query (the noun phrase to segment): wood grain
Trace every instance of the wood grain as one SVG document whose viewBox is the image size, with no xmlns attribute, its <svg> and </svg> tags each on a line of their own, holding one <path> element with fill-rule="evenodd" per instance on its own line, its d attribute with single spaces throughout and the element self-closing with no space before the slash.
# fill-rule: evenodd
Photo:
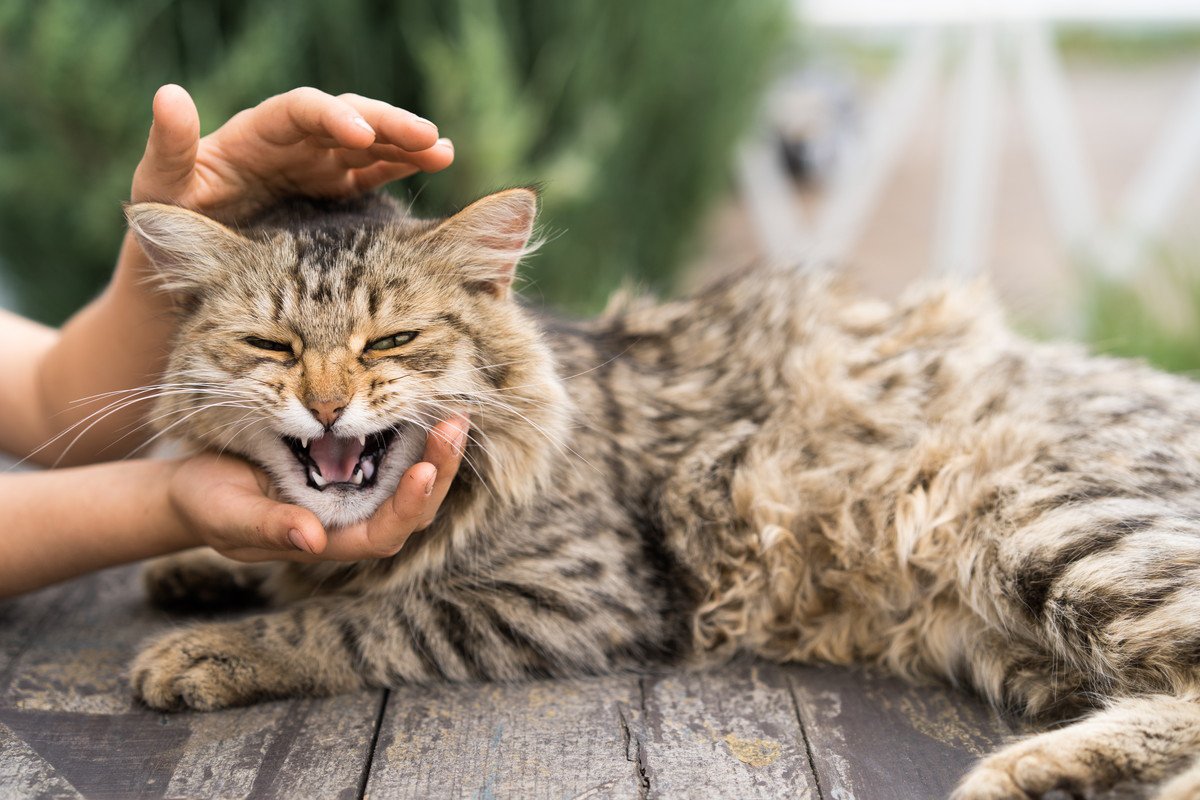
<svg viewBox="0 0 1200 800">
<path fill-rule="evenodd" d="M 125 677 L 126 666 L 143 638 L 182 622 L 148 607 L 142 599 L 136 567 L 112 570 L 0 605 L 0 798 L 305 798 L 461 798 L 656 798 L 791 797 L 821 800 L 943 798 L 976 758 L 1001 743 L 1009 729 L 973 698 L 939 687 L 917 687 L 869 672 L 740 662 L 716 670 L 509 685 L 444 685 L 272 703 L 210 714 L 157 714 L 133 703 Z"/>
<path fill-rule="evenodd" d="M 372 692 L 327 699 L 278 702 L 208 714 L 157 714 L 134 703 L 125 676 L 128 663 L 145 637 L 180 622 L 145 605 L 134 566 L 96 574 L 63 588 L 62 595 L 35 595 L 0 606 L 8 666 L 0 662 L 0 740 L 6 766 L 0 769 L 0 796 L 12 796 L 6 775 L 53 797 L 63 784 L 89 798 L 186 797 L 358 797 L 366 770 L 383 694 Z M 16 629 L 24 639 L 22 646 L 8 646 L 8 633 Z"/>
<path fill-rule="evenodd" d="M 765 663 L 738 663 L 714 671 L 676 674 L 646 679 L 643 717 L 645 770 L 648 796 L 668 798 L 775 797 L 818 798 L 817 789 L 786 673 L 776 665 Z"/>
<path fill-rule="evenodd" d="M 915 686 L 895 678 L 858 670 L 823 667 L 790 667 L 789 677 L 817 774 L 822 797 L 839 800 L 906 800 L 944 797 L 978 758 L 1001 744 L 1010 731 L 1007 726 L 977 698 L 938 686 Z"/>
<path fill-rule="evenodd" d="M 366 794 L 373 798 L 577 798 L 638 797 L 641 793 L 641 779 L 628 721 L 641 701 L 636 677 L 616 676 L 595 679 L 501 685 L 449 685 L 401 688 L 390 695 Z"/>
</svg>

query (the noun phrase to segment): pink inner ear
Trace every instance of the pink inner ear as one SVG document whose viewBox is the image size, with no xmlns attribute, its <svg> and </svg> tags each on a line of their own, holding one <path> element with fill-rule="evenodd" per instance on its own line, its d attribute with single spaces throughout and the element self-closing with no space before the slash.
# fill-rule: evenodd
<svg viewBox="0 0 1200 800">
<path fill-rule="evenodd" d="M 508 250 L 514 251 L 523 249 L 531 232 L 532 217 L 526 212 L 507 218 L 504 224 L 494 227 L 490 231 L 479 236 L 478 242 L 484 247 L 501 251 Z"/>
<path fill-rule="evenodd" d="M 518 261 L 530 251 L 530 239 L 536 211 L 536 201 L 533 193 L 522 190 L 510 190 L 478 200 L 446 221 L 431 233 L 431 240 L 440 242 L 449 261 L 458 265 L 461 280 L 470 286 L 487 291 L 499 297 L 507 296 Z"/>
</svg>

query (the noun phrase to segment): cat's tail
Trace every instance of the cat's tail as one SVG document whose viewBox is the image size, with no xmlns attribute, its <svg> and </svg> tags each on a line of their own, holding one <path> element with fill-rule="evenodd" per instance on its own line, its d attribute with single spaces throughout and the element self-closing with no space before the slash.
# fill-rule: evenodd
<svg viewBox="0 0 1200 800">
<path fill-rule="evenodd" d="M 1120 699 L 1072 724 L 1018 741 L 986 758 L 967 775 L 952 795 L 952 800 L 1018 800 L 1046 797 L 1090 798 L 1094 797 L 1127 796 L 1157 800 L 1193 800 L 1200 797 L 1200 691 L 1174 695 L 1159 694 Z"/>
</svg>

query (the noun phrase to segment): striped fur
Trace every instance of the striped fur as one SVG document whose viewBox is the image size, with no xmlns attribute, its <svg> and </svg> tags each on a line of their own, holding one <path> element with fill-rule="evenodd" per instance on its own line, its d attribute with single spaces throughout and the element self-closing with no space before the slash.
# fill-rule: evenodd
<svg viewBox="0 0 1200 800">
<path fill-rule="evenodd" d="M 1200 392 L 1193 383 L 1126 361 L 1090 357 L 1073 346 L 1033 344 L 1008 331 L 981 291 L 932 287 L 894 305 L 854 300 L 812 275 L 765 268 L 719 280 L 687 298 L 665 303 L 617 299 L 599 319 L 576 323 L 538 316 L 499 292 L 479 292 L 462 241 L 452 250 L 427 246 L 431 224 L 410 220 L 384 201 L 367 200 L 283 226 L 276 219 L 241 229 L 258 249 L 225 263 L 220 281 L 193 287 L 172 366 L 183 379 L 199 367 L 261 389 L 260 432 L 282 431 L 278 405 L 313 371 L 347 359 L 338 377 L 387 410 L 425 402 L 428 411 L 470 410 L 475 428 L 465 466 L 436 522 L 393 557 L 354 565 L 244 569 L 198 554 L 153 565 L 147 574 L 153 597 L 168 605 L 234 591 L 285 605 L 261 615 L 181 629 L 150 644 L 133 666 L 134 691 L 152 707 L 212 709 L 272 697 L 425 681 L 502 680 L 709 662 L 744 650 L 781 661 L 872 662 L 912 678 L 939 678 L 974 688 L 1006 711 L 1031 716 L 1087 714 L 1082 721 L 1015 744 L 983 761 L 957 791 L 960 798 L 1022 798 L 1061 789 L 1082 796 L 1138 781 L 1167 798 L 1196 796 L 1200 766 Z M 229 354 L 239 311 L 243 317 L 263 314 L 327 355 L 268 374 Z M 388 314 L 425 328 L 409 359 L 367 369 L 349 359 L 359 329 Z M 254 455 L 254 445 L 216 433 L 244 410 L 211 409 L 183 426 L 194 442 Z M 404 375 L 442 370 L 427 398 L 393 395 Z M 230 252 L 229 243 L 209 243 L 195 252 Z"/>
</svg>

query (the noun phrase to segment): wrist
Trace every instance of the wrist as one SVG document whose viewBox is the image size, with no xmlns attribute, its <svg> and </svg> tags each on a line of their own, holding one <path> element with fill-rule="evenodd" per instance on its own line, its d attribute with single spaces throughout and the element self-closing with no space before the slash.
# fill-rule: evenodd
<svg viewBox="0 0 1200 800">
<path fill-rule="evenodd" d="M 160 520 L 162 535 L 177 546 L 173 549 L 184 549 L 201 546 L 205 544 L 184 504 L 180 473 L 187 459 L 182 457 L 168 460 L 152 462 L 162 467 L 156 474 L 159 476 L 157 505 L 159 509 L 158 516 Z"/>
</svg>

